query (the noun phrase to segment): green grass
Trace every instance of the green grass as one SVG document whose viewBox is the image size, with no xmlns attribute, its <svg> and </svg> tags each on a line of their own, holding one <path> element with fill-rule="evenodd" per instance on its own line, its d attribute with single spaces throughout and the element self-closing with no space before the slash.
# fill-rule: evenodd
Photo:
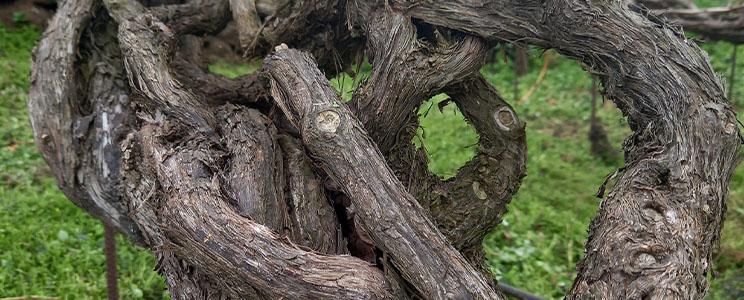
<svg viewBox="0 0 744 300">
<path fill-rule="evenodd" d="M 208 68 L 210 72 L 216 73 L 232 79 L 236 78 L 240 76 L 252 73 L 260 68 L 260 63 L 256 62 L 251 64 L 236 64 L 225 61 L 219 61 L 212 64 L 210 64 Z"/>
<path fill-rule="evenodd" d="M 606 175 L 621 166 L 621 162 L 606 163 L 589 155 L 588 131 L 590 79 L 576 62 L 558 57 L 551 66 L 546 78 L 532 96 L 514 108 L 527 124 L 529 155 L 528 174 L 513 202 L 503 224 L 488 237 L 484 244 L 490 265 L 500 279 L 537 294 L 553 298 L 561 297 L 575 276 L 574 265 L 582 256 L 588 225 L 599 203 L 594 194 Z M 99 299 L 105 296 L 104 262 L 101 225 L 67 200 L 59 191 L 34 145 L 26 110 L 30 53 L 39 32 L 30 28 L 10 30 L 0 27 L 0 161 L 0 298 L 24 295 L 56 296 L 65 299 Z M 422 128 L 417 141 L 425 146 L 431 160 L 430 169 L 445 177 L 453 175 L 459 167 L 472 157 L 477 136 L 451 104 L 440 113 L 435 104 L 421 120 Z M 744 226 L 744 167 L 739 167 L 733 179 L 720 252 L 714 266 L 716 277 L 712 279 L 711 299 L 733 299 L 744 296 L 744 239 L 739 238 Z M 120 239 L 118 257 L 122 299 L 167 299 L 163 279 L 154 272 L 155 261 L 149 253 Z M 618 152 L 621 141 L 629 133 L 624 119 L 608 101 L 598 112 Z M 507 63 L 484 67 L 483 74 L 502 91 L 504 98 L 513 103 L 512 70 Z M 705 45 L 718 73 L 728 74 L 728 60 L 733 46 L 725 43 Z M 522 96 L 536 79 L 542 62 L 541 53 L 535 49 L 532 53 L 532 71 L 521 79 L 520 92 Z M 226 63 L 218 63 L 209 67 L 212 71 L 235 77 L 255 70 L 256 65 L 237 66 Z M 359 80 L 344 76 L 331 81 L 347 98 Z M 744 83 L 736 86 L 737 99 L 744 107 Z M 738 66 L 740 82 L 744 82 L 744 63 Z M 739 49 L 739 62 L 744 62 L 744 47 Z M 442 98 L 435 98 L 428 105 L 434 104 Z"/>
</svg>

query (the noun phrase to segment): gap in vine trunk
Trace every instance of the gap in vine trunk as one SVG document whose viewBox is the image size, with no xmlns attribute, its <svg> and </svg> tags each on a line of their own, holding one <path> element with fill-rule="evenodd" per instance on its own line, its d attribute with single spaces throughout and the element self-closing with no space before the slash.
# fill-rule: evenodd
<svg viewBox="0 0 744 300">
<path fill-rule="evenodd" d="M 426 101 L 419 110 L 419 127 L 413 141 L 417 147 L 424 147 L 429 160 L 428 169 L 445 179 L 453 177 L 462 166 L 473 158 L 477 150 L 478 144 L 478 135 L 473 127 L 466 122 L 462 114 L 454 103 L 450 102 L 446 94 L 439 94 Z"/>
<path fill-rule="evenodd" d="M 242 51 L 237 38 L 238 34 L 235 22 L 229 22 L 222 31 L 215 35 L 206 35 L 201 38 L 201 53 L 200 58 L 204 66 L 208 66 L 208 70 L 213 73 L 219 74 L 230 78 L 234 78 L 252 73 L 261 68 L 261 59 L 256 59 L 248 62 L 242 55 Z"/>
<path fill-rule="evenodd" d="M 222 75 L 229 78 L 234 79 L 241 76 L 250 74 L 255 72 L 260 69 L 261 65 L 261 61 L 257 61 L 249 63 L 236 63 L 225 60 L 217 60 L 208 64 L 208 68 L 209 72 L 216 74 Z"/>
<path fill-rule="evenodd" d="M 349 69 L 344 72 L 340 72 L 336 77 L 330 79 L 330 84 L 340 95 L 345 102 L 350 101 L 354 92 L 365 80 L 370 73 L 372 67 L 365 56 L 361 61 L 361 63 L 356 63 L 350 66 Z"/>
</svg>

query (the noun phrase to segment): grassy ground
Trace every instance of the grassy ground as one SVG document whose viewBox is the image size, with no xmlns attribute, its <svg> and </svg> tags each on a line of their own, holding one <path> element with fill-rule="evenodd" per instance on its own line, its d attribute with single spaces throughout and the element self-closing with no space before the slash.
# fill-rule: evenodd
<svg viewBox="0 0 744 300">
<path fill-rule="evenodd" d="M 544 81 L 532 95 L 514 108 L 527 123 L 529 153 L 528 174 L 503 224 L 488 237 L 484 244 L 491 266 L 500 279 L 538 294 L 553 298 L 560 297 L 570 285 L 575 274 L 574 265 L 581 258 L 589 222 L 599 203 L 594 194 L 606 175 L 621 166 L 621 161 L 606 163 L 589 155 L 588 128 L 590 79 L 575 62 L 558 57 L 551 66 Z M 55 296 L 64 299 L 99 299 L 105 296 L 104 261 L 102 250 L 102 229 L 99 223 L 71 204 L 58 190 L 34 145 L 26 113 L 30 51 L 39 33 L 32 29 L 10 30 L 0 27 L 0 183 L 0 298 L 23 295 Z M 448 106 L 441 113 L 435 106 L 422 120 L 421 140 L 430 154 L 432 170 L 443 176 L 450 176 L 472 156 L 477 136 L 454 107 Z M 744 241 L 737 236 L 744 228 L 744 167 L 739 167 L 731 186 L 731 197 L 720 250 L 714 266 L 716 276 L 712 280 L 711 299 L 735 299 L 744 296 Z M 120 239 L 118 257 L 122 299 L 167 299 L 163 281 L 153 270 L 155 262 L 151 255 Z M 608 101 L 599 109 L 599 115 L 609 132 L 613 145 L 619 145 L 628 130 L 624 119 Z M 502 91 L 506 99 L 514 99 L 511 68 L 507 65 L 485 67 L 482 73 Z M 718 71 L 726 74 L 732 46 L 722 43 L 706 46 Z M 543 59 L 536 49 L 532 54 L 532 71 L 522 78 L 518 93 L 523 96 L 538 76 Z M 212 71 L 234 75 L 251 71 L 251 66 L 236 68 L 225 63 L 212 66 Z M 335 83 L 348 93 L 354 80 L 347 78 Z M 736 89 L 740 102 L 744 104 L 744 85 L 739 84 Z M 740 79 L 744 81 L 744 64 L 738 66 Z M 744 47 L 738 53 L 744 62 Z"/>
</svg>

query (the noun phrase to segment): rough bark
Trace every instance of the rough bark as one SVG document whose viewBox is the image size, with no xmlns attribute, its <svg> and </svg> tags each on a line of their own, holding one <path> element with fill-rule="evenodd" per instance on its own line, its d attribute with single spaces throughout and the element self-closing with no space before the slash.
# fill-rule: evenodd
<svg viewBox="0 0 744 300">
<path fill-rule="evenodd" d="M 488 281 L 467 263 L 462 255 L 449 245 L 444 237 L 426 217 L 424 210 L 397 179 L 360 123 L 346 107 L 310 57 L 298 51 L 280 48 L 266 59 L 265 68 L 271 80 L 272 96 L 293 125 L 300 130 L 303 141 L 326 172 L 333 178 L 356 207 L 361 223 L 377 246 L 390 255 L 391 262 L 415 288 L 427 299 L 461 299 L 465 298 L 490 299 L 503 298 L 489 286 Z"/>
<path fill-rule="evenodd" d="M 469 76 L 483 65 L 487 50 L 485 43 L 472 37 L 453 35 L 454 41 L 450 41 L 439 32 L 439 40 L 428 46 L 412 42 L 418 32 L 409 19 L 401 15 L 374 9 L 359 2 L 353 2 L 351 7 L 369 23 L 361 26 L 368 38 L 368 56 L 373 65 L 372 72 L 364 85 L 357 89 L 349 106 L 359 118 L 399 179 L 431 215 L 433 221 L 457 249 L 468 252 L 474 247 L 479 249 L 482 239 L 499 221 L 525 173 L 526 147 L 524 140 L 524 124 L 519 121 L 514 112 L 488 83 L 477 75 Z M 440 92 L 450 93 L 453 100 L 460 105 L 464 115 L 476 128 L 481 137 L 479 152 L 453 179 L 445 181 L 428 171 L 425 151 L 416 148 L 412 142 L 418 123 L 417 111 L 422 103 Z M 411 84 L 409 78 L 423 78 L 422 82 Z M 499 125 L 497 116 L 503 113 L 505 123 Z"/>
<path fill-rule="evenodd" d="M 167 66 L 156 70 L 156 66 L 162 66 L 163 49 L 154 45 L 159 37 L 148 27 L 140 26 L 153 21 L 134 4 L 108 3 L 123 6 L 114 10 L 120 22 L 119 33 L 120 39 L 137 41 L 127 44 L 116 71 L 123 72 L 126 66 L 138 105 L 149 111 L 148 115 L 140 115 L 140 122 L 165 126 L 146 125 L 136 133 L 130 133 L 121 160 L 116 160 L 115 179 L 119 179 L 119 162 L 125 161 L 124 176 L 124 194 L 118 194 L 128 205 L 118 210 L 92 202 L 84 189 L 70 184 L 70 197 L 90 211 L 110 214 L 119 212 L 140 229 L 135 237 L 156 251 L 161 258 L 160 266 L 176 298 L 253 297 L 257 293 L 249 286 L 255 286 L 262 296 L 298 298 L 391 298 L 386 281 L 380 271 L 355 258 L 346 256 L 326 257 L 285 244 L 265 227 L 241 217 L 231 208 L 211 176 L 206 180 L 206 160 L 214 158 L 205 143 L 212 143 L 214 131 L 206 121 L 211 113 L 197 108 L 202 102 L 179 85 L 167 71 Z M 69 24 L 70 29 L 55 36 L 58 27 L 50 26 L 45 41 L 37 50 L 36 67 L 39 71 L 30 106 L 33 111 L 59 111 L 62 121 L 78 120 L 78 118 L 63 119 L 70 109 L 61 105 L 73 105 L 76 110 L 82 104 L 66 101 L 94 101 L 93 107 L 107 105 L 106 98 L 75 98 L 75 91 L 64 86 L 78 84 L 80 80 L 67 78 L 76 66 L 73 59 L 77 41 L 92 8 L 91 2 L 69 1 L 60 11 L 76 8 L 70 15 L 60 14 L 57 18 L 62 24 Z M 74 159 L 81 153 L 64 143 L 77 142 L 79 138 L 44 136 L 44 129 L 57 136 L 75 127 L 53 123 L 58 119 L 34 118 L 36 133 L 46 147 L 40 148 L 50 162 L 69 163 L 51 155 L 57 150 Z M 68 62 L 68 69 L 46 64 L 48 55 L 57 55 L 62 63 Z M 179 124 L 181 130 L 176 130 L 165 123 L 167 119 L 188 120 L 188 125 Z M 158 130 L 164 130 L 171 134 L 165 142 L 159 140 Z M 106 80 L 104 86 L 110 88 L 116 83 L 126 86 L 126 81 Z M 179 113 L 177 109 L 167 116 L 159 112 L 169 107 L 184 109 Z M 184 265 L 179 257 L 188 257 L 194 267 Z M 67 187 L 66 174 L 60 174 L 61 186 Z M 114 103 L 121 106 L 127 98 L 116 97 Z M 121 220 L 104 214 L 103 219 L 112 222 Z M 175 143 L 185 150 L 173 152 Z M 193 127 L 200 129 L 190 135 L 186 134 Z M 231 244 L 223 244 L 219 238 L 231 240 Z M 276 282 L 288 285 L 276 290 Z M 81 135 L 88 131 L 80 130 L 73 133 Z M 207 215 L 207 220 L 192 219 Z M 161 142 L 167 144 L 168 150 L 163 150 Z M 95 133 L 107 132 L 96 127 Z M 281 280 L 271 278 L 281 273 Z M 141 55 L 148 50 L 153 56 Z M 173 159 L 167 160 L 162 157 L 173 155 Z M 70 171 L 64 166 L 56 170 Z M 174 161 L 181 162 L 174 165 L 166 164 Z M 234 268 L 242 263 L 246 268 Z M 111 192 L 119 190 L 112 188 L 104 191 Z M 43 97 L 34 93 L 46 92 Z M 91 117 L 82 120 L 91 122 Z M 254 182 L 245 186 L 256 186 Z M 41 83 L 57 85 L 37 85 Z"/>
<path fill-rule="evenodd" d="M 627 9 L 619 3 L 567 1 L 538 7 L 531 2 L 505 0 L 485 2 L 437 1 L 417 3 L 395 2 L 409 14 L 434 24 L 462 30 L 495 40 L 521 40 L 545 47 L 552 47 L 563 54 L 578 59 L 603 81 L 606 95 L 616 103 L 627 117 L 634 134 L 625 143 L 626 163 L 625 171 L 601 206 L 591 225 L 586 257 L 577 265 L 579 273 L 568 298 L 701 298 L 707 289 L 706 276 L 711 264 L 712 252 L 720 233 L 730 177 L 738 160 L 740 139 L 734 112 L 726 100 L 723 87 L 699 48 L 685 39 L 680 31 L 653 22 Z"/>
<path fill-rule="evenodd" d="M 292 241 L 322 253 L 335 254 L 344 254 L 348 253 L 344 244 L 339 222 L 329 199 L 324 190 L 322 182 L 315 173 L 310 158 L 306 155 L 304 147 L 299 140 L 289 136 L 283 135 L 279 137 L 279 142 L 284 152 L 285 162 L 285 177 L 288 182 L 286 185 L 292 231 L 290 235 Z"/>
<path fill-rule="evenodd" d="M 303 250 L 283 242 L 266 227 L 239 215 L 223 197 L 215 166 L 219 164 L 214 156 L 214 142 L 202 136 L 178 139 L 188 127 L 165 123 L 161 125 L 148 125 L 132 136 L 127 152 L 133 157 L 140 156 L 147 160 L 145 165 L 140 161 L 130 163 L 127 178 L 130 201 L 145 201 L 139 193 L 151 188 L 142 185 L 158 183 L 162 188 L 162 194 L 145 203 L 139 203 L 141 208 L 136 217 L 142 224 L 160 224 L 158 228 L 147 232 L 153 248 L 163 256 L 168 252 L 194 266 L 176 274 L 186 278 L 173 281 L 193 281 L 200 286 L 206 281 L 218 289 L 199 287 L 194 295 L 183 295 L 188 299 L 199 299 L 200 294 L 216 291 L 235 298 L 253 298 L 257 292 L 261 298 L 319 299 L 386 299 L 391 298 L 386 281 L 380 271 L 356 258 L 348 256 L 326 256 Z M 246 182 L 245 186 L 256 185 L 252 182 Z M 196 279 L 194 273 L 202 277 Z"/>
<path fill-rule="evenodd" d="M 733 112 L 726 101 L 723 88 L 701 51 L 674 28 L 630 9 L 621 1 L 408 1 L 208 1 L 147 1 L 150 8 L 132 0 L 69 0 L 63 3 L 35 51 L 29 109 L 37 143 L 63 190 L 73 202 L 158 255 L 158 267 L 175 299 L 289 299 L 501 298 L 485 270 L 480 242 L 500 221 L 525 172 L 526 153 L 524 123 L 478 72 L 491 45 L 500 42 L 519 42 L 552 49 L 578 60 L 601 80 L 607 94 L 627 116 L 634 133 L 625 143 L 626 167 L 591 224 L 587 252 L 568 298 L 702 298 L 707 288 L 706 277 L 724 213 L 728 180 L 737 162 L 740 139 Z M 446 181 L 428 171 L 425 153 L 410 142 L 416 132 L 419 105 L 437 93 L 446 93 L 480 135 L 477 155 Z M 218 33 L 230 19 L 250 12 L 252 25 L 240 25 L 242 41 L 253 39 L 245 58 L 261 57 L 282 41 L 304 52 L 280 48 L 265 61 L 264 74 L 252 74 L 233 80 L 205 72 L 198 48 L 200 35 Z M 373 68 L 346 106 L 324 78 L 346 70 L 360 61 L 363 48 Z"/>
<path fill-rule="evenodd" d="M 266 106 L 268 99 L 267 89 L 257 74 L 250 74 L 231 79 L 207 71 L 206 62 L 203 58 L 202 39 L 193 35 L 184 35 L 176 42 L 172 60 L 169 64 L 176 79 L 189 89 L 200 98 L 215 106 L 227 103 L 232 103 L 246 105 Z"/>
<path fill-rule="evenodd" d="M 92 35 L 82 40 L 84 29 L 88 27 L 100 6 L 94 0 L 64 2 L 51 22 L 34 51 L 34 68 L 32 74 L 29 107 L 31 123 L 39 150 L 49 165 L 57 180 L 60 189 L 77 205 L 125 234 L 136 242 L 141 242 L 141 237 L 136 225 L 127 215 L 127 205 L 115 189 L 118 183 L 120 158 L 118 143 L 126 132 L 132 117 L 128 105 L 128 92 L 116 40 L 105 24 L 94 28 L 93 35 L 100 36 L 97 40 L 101 47 L 90 47 L 85 66 L 76 63 L 75 53 L 79 50 L 79 43 L 94 43 Z"/>
<path fill-rule="evenodd" d="M 129 3 L 117 8 L 113 1 L 106 4 L 119 21 L 119 39 L 133 41 L 126 44 L 124 62 L 134 90 L 143 100 L 141 104 L 151 115 L 143 120 L 160 126 L 146 125 L 130 138 L 131 143 L 127 147 L 127 158 L 142 157 L 146 163 L 130 162 L 126 174 L 129 200 L 138 205 L 137 218 L 149 227 L 143 230 L 151 247 L 158 252 L 165 248 L 176 257 L 187 261 L 196 271 L 174 270 L 168 275 L 188 278 L 196 284 L 197 294 L 218 294 L 241 298 L 263 297 L 270 298 L 352 298 L 379 299 L 391 297 L 384 278 L 378 270 L 355 258 L 344 256 L 326 257 L 285 244 L 269 228 L 281 229 L 284 210 L 281 206 L 282 192 L 275 190 L 277 184 L 270 171 L 276 162 L 276 149 L 263 148 L 271 145 L 271 131 L 256 113 L 222 111 L 227 118 L 226 127 L 220 130 L 228 152 L 224 154 L 218 149 L 213 113 L 204 109 L 203 103 L 172 78 L 162 60 L 166 48 L 156 46 L 158 36 L 152 28 L 160 28 L 154 18 L 152 27 L 141 26 L 149 18 L 137 4 Z M 232 155 L 226 185 L 220 185 L 217 167 L 225 155 Z M 221 188 L 229 189 L 237 202 L 237 209 L 230 208 Z M 142 196 L 143 192 L 155 188 L 161 190 L 154 200 Z M 245 149 L 264 149 L 266 157 L 246 160 L 248 153 L 261 157 L 261 150 L 249 152 Z M 238 212 L 243 212 L 256 220 L 268 222 L 268 227 L 242 217 Z M 146 73 L 150 80 L 138 82 Z M 219 288 L 217 293 L 203 282 Z M 146 51 L 155 55 L 143 56 Z M 251 173 L 258 176 L 242 176 Z"/>
<path fill-rule="evenodd" d="M 700 34 L 704 39 L 711 40 L 721 40 L 739 44 L 744 43 L 744 5 L 740 5 L 729 7 L 706 8 L 702 9 L 696 7 L 691 1 L 679 0 L 640 0 L 635 4 L 649 9 L 646 13 L 665 19 L 675 25 L 681 26 L 685 30 Z"/>
</svg>

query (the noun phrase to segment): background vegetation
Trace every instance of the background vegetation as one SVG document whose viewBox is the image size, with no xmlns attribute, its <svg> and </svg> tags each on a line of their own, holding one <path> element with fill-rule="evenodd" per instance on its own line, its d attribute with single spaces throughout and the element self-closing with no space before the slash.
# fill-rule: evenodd
<svg viewBox="0 0 744 300">
<path fill-rule="evenodd" d="M 589 223 L 601 200 L 593 196 L 607 174 L 622 166 L 622 160 L 605 162 L 590 155 L 588 138 L 591 78 L 574 62 L 534 48 L 531 52 L 532 70 L 519 81 L 518 94 L 522 97 L 537 79 L 546 54 L 555 57 L 544 80 L 530 97 L 517 102 L 513 86 L 513 70 L 511 64 L 501 62 L 485 67 L 482 72 L 514 106 L 521 118 L 527 122 L 529 158 L 528 173 L 502 225 L 491 234 L 484 244 L 490 265 L 501 280 L 546 297 L 560 298 L 569 287 L 575 275 L 574 265 L 581 257 Z M 35 295 L 58 297 L 62 299 L 102 299 L 105 295 L 105 287 L 102 226 L 74 205 L 58 190 L 43 160 L 35 148 L 26 110 L 31 49 L 40 35 L 37 29 L 26 27 L 11 30 L 0 26 L 0 297 Z M 435 104 L 444 98 L 438 96 L 420 111 L 422 128 L 416 140 L 429 152 L 431 169 L 445 177 L 452 176 L 474 153 L 477 136 L 452 104 L 440 111 Z M 739 167 L 733 179 L 721 246 L 715 261 L 710 299 L 744 299 L 744 240 L 739 236 L 744 228 L 744 167 Z M 123 299 L 168 299 L 163 280 L 154 270 L 155 261 L 151 254 L 119 237 L 118 257 L 120 293 Z M 618 152 L 623 139 L 629 132 L 623 117 L 610 101 L 605 101 L 597 112 Z M 704 44 L 718 73 L 728 75 L 733 45 L 725 43 Z M 236 66 L 226 63 L 216 63 L 209 68 L 214 72 L 234 76 L 255 70 L 255 66 Z M 740 82 L 734 87 L 739 113 L 744 111 L 744 62 L 737 67 Z M 341 93 L 347 96 L 359 80 L 345 76 L 333 80 Z M 739 47 L 739 62 L 744 61 L 744 47 Z"/>
</svg>

